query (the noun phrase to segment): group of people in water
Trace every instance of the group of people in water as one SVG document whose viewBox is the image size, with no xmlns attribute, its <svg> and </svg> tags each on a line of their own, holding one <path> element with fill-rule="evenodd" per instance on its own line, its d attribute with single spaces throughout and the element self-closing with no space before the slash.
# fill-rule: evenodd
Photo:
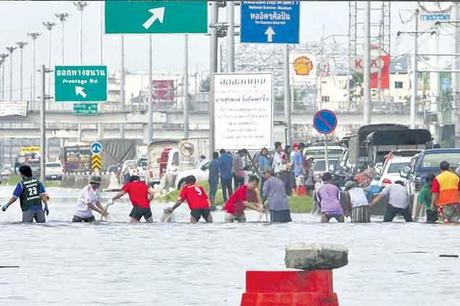
<svg viewBox="0 0 460 306">
<path fill-rule="evenodd" d="M 382 192 L 369 201 L 363 189 L 354 181 L 347 182 L 343 191 L 333 183 L 333 176 L 327 172 L 322 175 L 322 184 L 314 193 L 314 200 L 320 210 L 321 222 L 329 222 L 332 218 L 344 223 L 347 216 L 351 217 L 351 222 L 364 223 L 370 222 L 370 208 L 380 202 L 386 196 L 388 200 L 383 219 L 384 222 L 391 222 L 396 215 L 401 215 L 407 223 L 413 221 L 410 209 L 408 192 L 402 181 L 397 181 L 385 187 Z M 292 221 L 284 182 L 275 173 L 273 169 L 267 169 L 263 172 L 262 197 L 260 202 L 257 190 L 261 179 L 255 175 L 250 175 L 246 184 L 241 184 L 228 198 L 222 207 L 225 214 L 225 222 L 246 222 L 245 210 L 250 209 L 270 215 L 270 223 L 283 223 Z M 448 163 L 444 160 L 440 165 L 440 175 L 429 175 L 418 197 L 418 203 L 426 208 L 427 222 L 441 221 L 445 223 L 460 222 L 460 177 L 451 171 Z M 1 209 L 5 212 L 18 198 L 22 212 L 22 222 L 44 223 L 49 212 L 48 203 L 49 197 L 42 182 L 33 177 L 31 167 L 24 165 L 19 168 L 21 180 L 13 191 L 13 195 Z M 185 201 L 190 209 L 190 223 L 198 223 L 202 217 L 205 222 L 213 222 L 212 207 L 206 190 L 198 184 L 194 175 L 185 178 L 176 202 L 172 207 L 165 209 L 164 214 L 170 215 Z M 154 190 L 141 180 L 139 176 L 133 175 L 130 179 L 112 199 L 111 204 L 127 194 L 133 207 L 129 215 L 131 223 L 140 222 L 142 218 L 147 222 L 153 222 L 151 203 L 154 197 Z M 103 218 L 109 218 L 108 207 L 101 204 L 101 176 L 93 175 L 79 196 L 73 217 L 71 222 L 96 222 L 94 213 L 98 213 Z"/>
<path fill-rule="evenodd" d="M 332 183 L 332 175 L 329 173 L 324 173 L 322 177 L 322 184 L 315 193 L 315 201 L 319 206 L 321 214 L 321 222 L 329 222 L 330 218 L 335 218 L 339 222 L 344 222 L 346 216 L 350 216 L 352 222 L 359 223 L 365 223 L 370 222 L 370 209 L 387 197 L 388 202 L 384 213 L 383 222 L 391 222 L 398 215 L 402 216 L 406 222 L 411 222 L 418 219 L 422 207 L 425 208 L 426 222 L 431 223 L 439 222 L 446 223 L 460 223 L 460 179 L 458 174 L 452 171 L 447 161 L 440 162 L 440 175 L 430 174 L 425 178 L 425 181 L 416 199 L 415 217 L 413 219 L 410 207 L 410 198 L 408 189 L 402 180 L 398 180 L 393 183 L 386 186 L 383 190 L 370 200 L 363 189 L 354 181 L 346 182 L 343 193 L 338 187 Z"/>
<path fill-rule="evenodd" d="M 283 184 L 278 178 L 274 177 L 272 172 L 267 170 L 265 177 L 266 183 L 263 191 L 270 204 L 265 206 L 260 203 L 256 190 L 260 181 L 257 176 L 251 175 L 246 184 L 242 184 L 228 199 L 223 207 L 226 222 L 246 222 L 245 209 L 251 209 L 263 213 L 269 210 L 272 222 L 290 222 L 291 220 L 287 197 L 284 192 Z M 49 214 L 48 204 L 49 198 L 42 182 L 33 177 L 31 168 L 26 165 L 19 167 L 21 180 L 17 185 L 10 200 L 1 208 L 5 212 L 18 198 L 22 212 L 22 221 L 42 223 L 46 221 L 45 215 Z M 203 187 L 197 184 L 195 176 L 187 176 L 181 189 L 177 201 L 172 207 L 165 209 L 164 214 L 172 214 L 183 202 L 187 202 L 190 209 L 190 223 L 197 223 L 202 217 L 205 222 L 213 222 L 211 207 L 207 193 Z M 147 222 L 153 222 L 152 212 L 150 204 L 154 196 L 153 189 L 141 180 L 139 176 L 133 175 L 130 179 L 112 199 L 111 204 L 127 194 L 133 207 L 129 215 L 131 223 L 140 222 L 142 218 Z M 73 217 L 71 222 L 92 222 L 96 221 L 95 213 L 99 214 L 101 218 L 109 218 L 108 207 L 101 204 L 101 192 L 100 187 L 103 179 L 97 175 L 92 175 L 89 180 L 89 184 L 83 188 L 77 202 Z M 282 191 L 280 195 L 277 191 Z"/>
</svg>

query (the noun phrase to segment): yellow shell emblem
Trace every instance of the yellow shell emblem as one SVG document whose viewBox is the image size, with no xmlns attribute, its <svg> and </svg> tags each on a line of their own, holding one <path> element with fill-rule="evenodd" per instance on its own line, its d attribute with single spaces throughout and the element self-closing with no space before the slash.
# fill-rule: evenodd
<svg viewBox="0 0 460 306">
<path fill-rule="evenodd" d="M 313 69 L 313 64 L 311 60 L 306 56 L 300 56 L 294 60 L 293 64 L 296 75 L 307 76 L 308 76 Z"/>
</svg>

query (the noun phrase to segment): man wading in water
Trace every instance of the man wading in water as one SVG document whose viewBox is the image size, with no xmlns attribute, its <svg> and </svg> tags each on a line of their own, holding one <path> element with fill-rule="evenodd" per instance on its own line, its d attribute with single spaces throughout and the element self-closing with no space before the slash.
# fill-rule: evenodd
<svg viewBox="0 0 460 306">
<path fill-rule="evenodd" d="M 246 222 L 246 217 L 244 211 L 247 207 L 259 211 L 263 211 L 263 209 L 260 205 L 255 191 L 259 182 L 258 176 L 250 176 L 247 184 L 239 187 L 231 196 L 227 201 L 224 206 L 224 211 L 226 211 L 225 222 L 230 223 L 235 221 L 242 222 Z M 248 200 L 254 200 L 255 206 L 250 205 Z"/>
<path fill-rule="evenodd" d="M 107 216 L 107 213 L 104 209 L 100 202 L 101 201 L 101 197 L 99 189 L 102 180 L 100 176 L 94 175 L 91 176 L 89 184 L 83 188 L 82 192 L 78 200 L 75 212 L 73 217 L 72 222 L 94 222 L 95 218 L 92 212 L 93 210 L 101 214 L 101 216 Z"/>
<path fill-rule="evenodd" d="M 263 186 L 263 196 L 266 197 L 269 205 L 270 213 L 270 222 L 275 223 L 281 223 L 292 222 L 291 218 L 287 195 L 286 196 L 284 185 L 282 181 L 278 178 L 273 175 L 273 170 L 266 170 L 264 173 L 265 182 Z"/>
<path fill-rule="evenodd" d="M 316 193 L 317 202 L 319 203 L 321 211 L 321 223 L 328 223 L 331 218 L 335 218 L 338 222 L 343 223 L 344 221 L 344 215 L 343 210 L 340 203 L 340 192 L 339 188 L 332 184 L 333 177 L 329 172 L 325 172 L 322 177 L 323 184 L 319 188 Z"/>
<path fill-rule="evenodd" d="M 194 224 L 198 222 L 202 216 L 206 222 L 210 223 L 213 222 L 207 195 L 203 187 L 196 184 L 196 177 L 192 175 L 185 178 L 185 186 L 181 189 L 178 200 L 173 207 L 166 209 L 166 212 L 170 214 L 186 200 L 191 211 L 190 214 L 190 223 Z"/>
<path fill-rule="evenodd" d="M 388 186 L 378 195 L 374 198 L 370 204 L 370 208 L 371 207 L 375 206 L 383 197 L 388 196 L 388 204 L 385 210 L 383 222 L 392 222 L 396 215 L 402 215 L 406 222 L 412 222 L 411 212 L 409 208 L 409 196 L 404 184 L 401 180 L 397 180 L 397 181 Z"/>
<path fill-rule="evenodd" d="M 44 223 L 46 220 L 44 216 L 49 214 L 48 203 L 47 205 L 48 198 L 45 192 L 45 189 L 43 185 L 38 179 L 34 178 L 30 166 L 25 165 L 18 168 L 21 178 L 21 182 L 18 183 L 13 193 L 13 195 L 10 199 L 2 208 L 3 212 L 7 210 L 9 206 L 15 202 L 19 197 L 21 209 L 23 213 L 22 222 L 33 222 L 34 218 L 37 223 Z M 44 204 L 44 210 L 42 206 L 42 201 Z"/>
<path fill-rule="evenodd" d="M 114 202 L 126 194 L 128 194 L 131 202 L 133 206 L 132 210 L 130 214 L 130 223 L 136 223 L 140 222 L 142 216 L 148 224 L 153 222 L 152 212 L 150 207 L 150 203 L 152 200 L 154 195 L 150 188 L 143 182 L 141 182 L 139 176 L 134 175 L 130 177 L 130 182 L 124 185 L 121 191 L 112 198 L 112 203 Z"/>
</svg>

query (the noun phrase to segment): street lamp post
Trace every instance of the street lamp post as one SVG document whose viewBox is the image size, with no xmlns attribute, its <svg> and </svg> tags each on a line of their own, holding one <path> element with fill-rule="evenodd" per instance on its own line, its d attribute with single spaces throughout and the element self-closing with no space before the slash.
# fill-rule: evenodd
<svg viewBox="0 0 460 306">
<path fill-rule="evenodd" d="M 8 50 L 8 51 L 10 55 L 10 83 L 9 85 L 10 89 L 9 100 L 12 101 L 13 99 L 13 94 L 12 96 L 13 88 L 12 84 L 13 82 L 13 72 L 12 74 L 13 68 L 13 52 L 18 48 L 16 47 L 13 46 L 5 48 Z"/>
<path fill-rule="evenodd" d="M 32 80 L 33 78 L 32 85 L 32 100 L 35 101 L 36 97 L 36 92 L 35 94 L 36 86 L 36 51 L 35 44 L 36 40 L 41 34 L 37 32 L 32 32 L 27 34 L 32 40 L 32 50 L 33 54 L 32 65 Z"/>
<path fill-rule="evenodd" d="M 125 53 L 125 48 L 124 35 L 121 35 L 121 71 L 120 88 L 120 92 L 121 108 L 124 113 L 125 109 L 125 97 L 126 99 L 125 92 L 125 56 L 124 51 Z M 124 139 L 125 137 L 125 125 L 122 121 L 122 123 L 120 123 L 120 138 Z"/>
<path fill-rule="evenodd" d="M 61 62 L 62 66 L 64 63 L 64 23 L 67 19 L 69 15 L 68 13 L 57 13 L 56 12 L 55 17 L 58 18 L 61 23 Z"/>
<path fill-rule="evenodd" d="M 2 63 L 2 77 L 1 82 L 2 86 L 1 95 L 1 100 L 4 100 L 5 84 L 5 78 L 4 80 L 5 74 L 5 63 L 6 59 L 9 55 L 7 53 L 4 53 L 0 54 L 0 60 Z"/>
<path fill-rule="evenodd" d="M 184 139 L 188 139 L 189 137 L 189 81 L 189 44 L 188 35 L 185 35 L 184 40 L 184 75 L 183 98 L 183 102 L 184 124 Z"/>
<path fill-rule="evenodd" d="M 52 37 L 51 32 L 54 27 L 57 24 L 53 22 L 42 22 L 43 26 L 48 30 L 48 69 L 51 69 L 51 39 Z M 51 96 L 51 74 L 49 74 L 48 77 L 48 95 Z"/>
<path fill-rule="evenodd" d="M 20 49 L 20 101 L 23 101 L 23 49 L 27 44 L 27 42 L 21 41 L 20 41 L 15 44 L 17 44 L 19 49 Z"/>
<path fill-rule="evenodd" d="M 80 26 L 79 39 L 80 49 L 79 64 L 82 65 L 83 61 L 83 12 L 85 7 L 89 5 L 88 4 L 86 1 L 76 1 L 78 2 L 73 2 L 74 5 L 80 13 Z"/>
<path fill-rule="evenodd" d="M 0 67 L 2 70 L 0 72 L 1 76 L 0 77 L 3 78 L 3 69 L 5 60 L 1 58 L 0 59 Z M 1 78 L 0 80 L 0 96 L 1 98 L 1 94 L 3 90 L 3 84 L 1 82 Z"/>
</svg>

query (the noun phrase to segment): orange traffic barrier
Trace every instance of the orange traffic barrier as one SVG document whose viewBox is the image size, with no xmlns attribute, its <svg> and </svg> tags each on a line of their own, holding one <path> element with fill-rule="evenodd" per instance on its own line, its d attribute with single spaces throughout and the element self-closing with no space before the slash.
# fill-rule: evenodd
<svg viewBox="0 0 460 306">
<path fill-rule="evenodd" d="M 316 270 L 312 271 L 246 271 L 246 291 L 242 297 L 241 306 L 339 306 L 337 296 L 333 291 L 333 287 L 332 270 Z"/>
</svg>

